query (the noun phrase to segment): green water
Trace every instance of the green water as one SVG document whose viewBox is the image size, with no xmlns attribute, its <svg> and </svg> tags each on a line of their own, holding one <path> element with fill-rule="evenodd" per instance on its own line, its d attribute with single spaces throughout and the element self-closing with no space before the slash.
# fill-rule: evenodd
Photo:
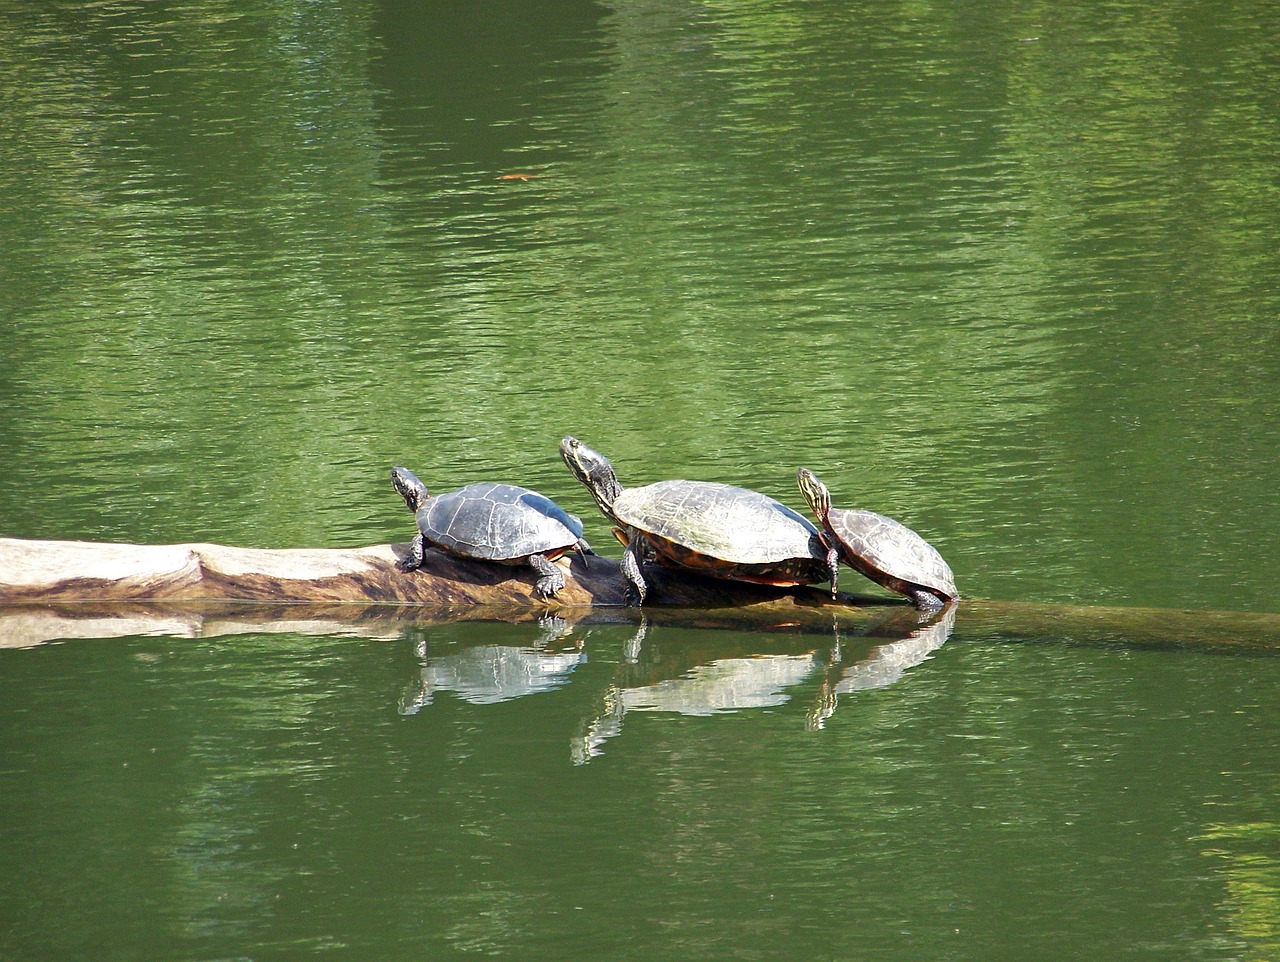
<svg viewBox="0 0 1280 962">
<path fill-rule="evenodd" d="M 1030 602 L 1274 611 L 1280 578 L 1280 244 L 1280 23 L 1269 3 L 856 4 L 832 0 L 687 3 L 0 2 L 0 536 L 342 547 L 408 539 L 413 523 L 386 478 L 401 463 L 441 490 L 486 477 L 532 485 L 587 519 L 588 537 L 609 553 L 609 528 L 555 454 L 567 432 L 612 456 L 624 485 L 682 476 L 748 485 L 800 507 L 795 467 L 813 467 L 842 503 L 898 516 L 943 550 L 966 596 Z M 1280 659 L 967 632 L 962 616 L 945 644 L 683 629 L 596 624 L 558 636 L 548 625 L 390 624 L 339 635 L 283 620 L 273 635 L 175 621 L 161 637 L 101 637 L 0 651 L 0 958 L 331 958 L 1280 959 Z"/>
</svg>

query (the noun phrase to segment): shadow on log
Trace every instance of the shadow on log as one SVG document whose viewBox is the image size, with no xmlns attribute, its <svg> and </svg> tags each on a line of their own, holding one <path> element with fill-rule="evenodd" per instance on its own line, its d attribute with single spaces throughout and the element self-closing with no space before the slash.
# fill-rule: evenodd
<svg viewBox="0 0 1280 962">
<path fill-rule="evenodd" d="M 568 624 L 646 623 L 780 633 L 811 632 L 902 637 L 930 621 L 903 602 L 843 595 L 837 602 L 819 588 L 780 589 L 704 578 L 650 566 L 654 594 L 643 610 L 623 607 L 623 581 L 617 562 L 600 556 L 562 558 L 567 585 L 553 600 L 535 597 L 533 571 L 461 559 L 428 550 L 424 568 L 407 574 L 396 566 L 408 545 L 387 545 L 348 549 L 247 549 L 208 544 L 154 546 L 0 538 L 0 647 L 26 646 L 59 639 L 155 634 L 185 637 L 209 637 L 254 632 L 298 632 L 393 640 L 414 628 L 459 621 L 532 622 L 552 614 Z M 1193 646 L 1218 650 L 1268 652 L 1280 651 L 1280 614 L 1024 604 L 963 599 L 953 615 L 962 638 L 1158 647 Z"/>
</svg>

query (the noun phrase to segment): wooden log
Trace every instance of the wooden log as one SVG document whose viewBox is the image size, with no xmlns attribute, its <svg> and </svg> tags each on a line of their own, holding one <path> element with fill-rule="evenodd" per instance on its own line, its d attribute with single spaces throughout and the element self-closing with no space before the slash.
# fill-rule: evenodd
<svg viewBox="0 0 1280 962">
<path fill-rule="evenodd" d="M 782 589 L 708 579 L 649 565 L 654 590 L 643 611 L 623 607 L 623 581 L 617 561 L 599 556 L 561 558 L 567 585 L 553 600 L 535 597 L 533 570 L 460 559 L 429 550 L 422 570 L 406 573 L 396 566 L 408 545 L 385 545 L 348 549 L 250 549 L 209 544 L 137 545 L 0 538 L 0 648 L 62 638 L 149 634 L 195 637 L 258 631 L 334 632 L 373 638 L 399 637 L 409 627 L 467 620 L 518 622 L 554 615 L 570 623 L 637 622 L 776 632 L 818 632 L 900 637 L 930 624 L 911 607 L 890 599 L 843 596 L 836 602 L 821 588 Z M 954 615 L 956 628 L 967 638 L 1155 646 L 1185 645 L 1223 650 L 1280 651 L 1280 614 L 1047 605 L 963 599 Z"/>
<path fill-rule="evenodd" d="M 0 539 L 0 603 L 79 601 L 163 601 L 226 600 L 291 602 L 367 602 L 442 605 L 533 602 L 532 585 L 513 577 L 517 569 L 482 564 L 429 552 L 423 570 L 405 574 L 394 565 L 406 548 L 388 545 L 353 549 L 256 549 L 207 544 L 145 545 Z M 564 594 L 574 603 L 590 603 L 584 587 L 575 577 Z"/>
<path fill-rule="evenodd" d="M 0 605 L 70 601 L 241 601 L 409 604 L 443 607 L 504 606 L 550 610 L 587 606 L 622 606 L 624 582 L 617 561 L 600 556 L 567 555 L 556 562 L 566 574 L 566 586 L 551 600 L 536 597 L 534 569 L 465 559 L 428 549 L 421 569 L 404 573 L 396 564 L 407 552 L 408 544 L 342 549 L 257 549 L 208 544 L 144 545 L 0 538 Z M 778 597 L 777 588 L 678 575 L 651 564 L 645 572 L 655 584 L 653 605 L 730 606 Z"/>
</svg>

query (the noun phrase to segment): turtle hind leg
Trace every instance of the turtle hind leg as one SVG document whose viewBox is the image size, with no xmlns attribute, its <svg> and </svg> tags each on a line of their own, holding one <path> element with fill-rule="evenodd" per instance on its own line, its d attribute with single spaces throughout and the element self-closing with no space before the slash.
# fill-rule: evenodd
<svg viewBox="0 0 1280 962">
<path fill-rule="evenodd" d="M 642 538 L 636 537 L 631 537 L 622 557 L 620 566 L 627 583 L 624 593 L 628 605 L 634 602 L 635 606 L 642 606 L 647 594 L 647 586 L 640 568 L 640 553 L 638 546 L 644 543 Z"/>
<path fill-rule="evenodd" d="M 529 557 L 529 564 L 541 576 L 535 586 L 535 593 L 542 598 L 552 597 L 565 586 L 565 581 L 562 571 L 542 554 L 534 554 Z"/>
<path fill-rule="evenodd" d="M 404 558 L 398 562 L 398 567 L 403 571 L 412 571 L 421 567 L 424 561 L 425 551 L 425 538 L 420 532 L 412 541 L 408 552 Z"/>
<path fill-rule="evenodd" d="M 937 611 L 944 607 L 947 600 L 932 592 L 917 588 L 910 592 L 911 599 L 917 608 L 923 612 L 932 612 Z"/>
</svg>

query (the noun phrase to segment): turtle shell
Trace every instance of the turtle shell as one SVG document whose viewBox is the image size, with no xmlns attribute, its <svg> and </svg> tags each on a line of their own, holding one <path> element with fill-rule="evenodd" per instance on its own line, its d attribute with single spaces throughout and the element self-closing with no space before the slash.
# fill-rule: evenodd
<svg viewBox="0 0 1280 962">
<path fill-rule="evenodd" d="M 910 595 L 910 588 L 923 588 L 948 600 L 957 596 L 953 573 L 938 551 L 916 532 L 895 520 L 868 510 L 831 508 L 828 522 L 840 545 L 843 560 L 868 578 L 895 592 Z"/>
<path fill-rule="evenodd" d="M 612 504 L 614 516 L 622 524 L 644 534 L 661 561 L 719 577 L 781 585 L 805 584 L 826 580 L 825 551 L 818 530 L 799 513 L 758 492 L 726 484 L 680 480 L 671 480 L 623 490 Z"/>
<path fill-rule="evenodd" d="M 420 531 L 428 542 L 454 555 L 500 562 L 519 563 L 536 553 L 553 559 L 576 547 L 583 534 L 582 521 L 536 491 L 514 485 L 484 482 L 469 485 L 459 490 L 430 497 L 416 515 Z"/>
</svg>

